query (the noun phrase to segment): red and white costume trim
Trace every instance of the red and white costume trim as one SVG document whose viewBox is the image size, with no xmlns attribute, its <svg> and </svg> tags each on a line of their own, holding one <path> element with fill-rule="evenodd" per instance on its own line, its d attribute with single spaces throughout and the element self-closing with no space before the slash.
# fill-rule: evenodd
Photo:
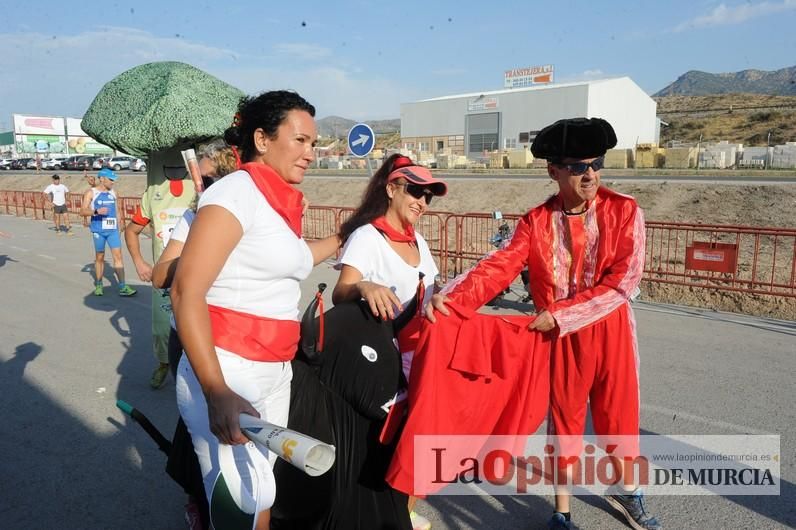
<svg viewBox="0 0 796 530">
<path fill-rule="evenodd" d="M 613 434 L 637 435 L 639 406 L 637 341 L 634 321 L 629 299 L 641 280 L 645 250 L 644 216 L 634 199 L 602 187 L 583 215 L 573 216 L 565 215 L 560 198 L 556 195 L 530 211 L 521 219 L 508 245 L 484 258 L 472 269 L 448 284 L 443 292 L 462 316 L 471 318 L 481 306 L 496 295 L 518 275 L 524 266 L 528 265 L 530 278 L 529 289 L 537 311 L 548 310 L 556 320 L 557 328 L 545 335 L 551 338 L 550 434 L 583 435 L 586 404 L 590 400 L 595 433 L 605 436 Z M 406 476 L 413 471 L 400 464 L 409 462 L 399 446 L 387 479 L 400 490 L 412 482 Z M 403 433 L 410 438 L 413 433 L 431 434 L 421 425 Z M 638 451 L 637 447 L 622 447 L 621 453 L 631 456 Z M 481 395 L 474 393 L 470 402 L 475 405 L 481 401 Z"/>
</svg>

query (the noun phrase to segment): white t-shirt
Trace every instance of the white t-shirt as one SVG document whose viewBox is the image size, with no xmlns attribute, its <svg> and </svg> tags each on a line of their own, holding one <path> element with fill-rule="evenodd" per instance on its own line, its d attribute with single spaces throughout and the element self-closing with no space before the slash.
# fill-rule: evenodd
<svg viewBox="0 0 796 530">
<path fill-rule="evenodd" d="M 47 194 L 52 194 L 52 201 L 53 205 L 57 206 L 61 206 L 66 204 L 66 195 L 69 191 L 67 187 L 63 184 L 50 184 L 45 188 L 44 193 Z"/>
<path fill-rule="evenodd" d="M 199 209 L 212 205 L 223 207 L 235 216 L 243 230 L 243 236 L 231 253 L 209 290 L 206 299 L 209 304 L 259 316 L 284 320 L 299 320 L 300 282 L 309 276 L 313 266 L 313 257 L 310 249 L 304 240 L 296 236 L 282 217 L 273 209 L 245 171 L 240 170 L 224 177 L 206 190 L 199 201 Z"/>
<path fill-rule="evenodd" d="M 426 288 L 423 306 L 428 302 L 433 294 L 433 285 L 439 271 L 427 244 L 423 237 L 415 232 L 420 258 L 419 267 L 414 267 L 405 262 L 392 248 L 381 233 L 370 223 L 356 229 L 349 237 L 345 245 L 338 263 L 338 268 L 344 264 L 356 268 L 362 275 L 364 280 L 391 288 L 404 306 L 413 298 L 417 290 L 419 273 L 424 273 L 423 282 Z"/>
<path fill-rule="evenodd" d="M 187 239 L 190 228 L 190 226 L 194 219 L 196 214 L 193 210 L 189 208 L 184 212 L 182 217 L 178 220 L 171 233 L 169 240 L 173 239 L 180 242 L 184 243 Z"/>
</svg>

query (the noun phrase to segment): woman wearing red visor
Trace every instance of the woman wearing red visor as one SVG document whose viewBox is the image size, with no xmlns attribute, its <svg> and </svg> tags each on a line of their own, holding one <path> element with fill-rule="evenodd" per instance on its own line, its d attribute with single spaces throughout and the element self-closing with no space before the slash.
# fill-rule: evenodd
<svg viewBox="0 0 796 530">
<path fill-rule="evenodd" d="M 425 239 L 414 230 L 420 218 L 426 213 L 433 198 L 447 194 L 447 185 L 434 177 L 428 169 L 401 155 L 394 155 L 388 158 L 372 178 L 363 196 L 362 202 L 349 220 L 342 225 L 340 235 L 345 245 L 339 263 L 341 273 L 333 293 L 333 303 L 362 299 L 367 302 L 373 314 L 383 319 L 393 319 L 402 312 L 406 304 L 418 293 L 420 297 L 418 303 L 421 308 L 430 301 L 438 270 Z M 420 322 L 415 318 L 397 335 L 404 374 L 407 381 L 418 335 Z M 429 528 L 428 522 L 412 513 L 413 528 Z M 402 399 L 406 393 L 399 393 L 398 399 Z"/>
</svg>

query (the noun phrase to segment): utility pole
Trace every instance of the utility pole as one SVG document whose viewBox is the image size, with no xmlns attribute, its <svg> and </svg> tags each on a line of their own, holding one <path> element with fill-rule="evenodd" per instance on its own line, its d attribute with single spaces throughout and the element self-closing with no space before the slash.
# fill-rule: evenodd
<svg viewBox="0 0 796 530">
<path fill-rule="evenodd" d="M 63 117 L 64 123 L 64 136 L 65 140 L 66 152 L 67 158 L 69 155 L 69 140 L 68 121 L 67 123 L 68 118 L 65 116 Z"/>
<path fill-rule="evenodd" d="M 764 169 L 768 169 L 769 168 L 771 164 L 770 157 L 770 144 L 771 130 L 769 130 L 767 136 L 767 143 L 766 147 L 767 147 L 766 151 Z"/>
<path fill-rule="evenodd" d="M 702 134 L 700 134 L 700 135 L 697 146 L 696 168 L 696 171 L 700 170 L 699 169 L 700 149 L 702 138 Z"/>
</svg>

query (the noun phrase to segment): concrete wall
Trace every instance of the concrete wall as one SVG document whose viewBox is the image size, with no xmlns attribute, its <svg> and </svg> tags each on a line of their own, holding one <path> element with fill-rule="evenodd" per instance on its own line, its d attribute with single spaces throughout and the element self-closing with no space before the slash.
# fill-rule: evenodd
<svg viewBox="0 0 796 530">
<path fill-rule="evenodd" d="M 627 76 L 622 78 L 590 82 L 589 86 L 587 117 L 599 117 L 605 119 L 611 123 L 617 135 L 617 148 L 634 148 L 636 144 L 657 144 L 656 131 L 656 119 L 657 103 Z"/>
<path fill-rule="evenodd" d="M 442 100 L 432 100 L 401 104 L 401 138 L 463 135 L 465 126 L 465 115 L 467 111 L 467 102 L 469 98 L 457 98 Z"/>
<path fill-rule="evenodd" d="M 513 91 L 499 96 L 501 119 L 501 130 L 500 145 L 504 146 L 504 138 L 517 138 L 517 147 L 521 147 L 518 137 L 520 132 L 538 131 L 557 120 L 561 118 L 583 116 L 587 111 L 588 85 L 577 85 L 555 89 Z"/>
</svg>

